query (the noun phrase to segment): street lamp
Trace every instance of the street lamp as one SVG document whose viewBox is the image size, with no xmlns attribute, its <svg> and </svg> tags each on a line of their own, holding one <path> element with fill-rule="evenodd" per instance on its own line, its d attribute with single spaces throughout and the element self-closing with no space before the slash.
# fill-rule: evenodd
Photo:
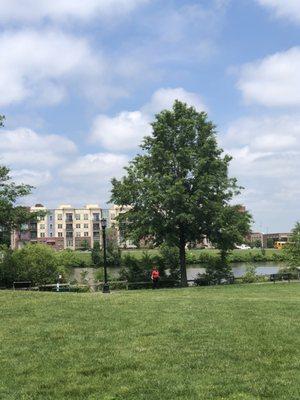
<svg viewBox="0 0 300 400">
<path fill-rule="evenodd" d="M 103 242 L 103 247 L 104 265 L 104 283 L 102 292 L 105 293 L 110 293 L 109 286 L 107 278 L 107 268 L 106 249 L 106 233 L 107 221 L 104 217 L 103 219 L 102 217 L 101 222 Z"/>
</svg>

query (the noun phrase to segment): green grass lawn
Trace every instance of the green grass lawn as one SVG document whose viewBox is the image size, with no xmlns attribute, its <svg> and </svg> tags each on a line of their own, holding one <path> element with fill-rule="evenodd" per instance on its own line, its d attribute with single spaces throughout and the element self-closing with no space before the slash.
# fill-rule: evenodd
<svg viewBox="0 0 300 400">
<path fill-rule="evenodd" d="M 187 399 L 242 400 L 273 399 L 300 400 L 300 285 L 296 283 L 287 284 L 236 285 L 223 287 L 126 292 L 113 292 L 109 295 L 93 294 L 15 292 L 5 291 L 0 292 L 1 315 L 0 336 L 0 399 L 37 400 L 75 399 L 88 400 L 183 400 Z"/>
<path fill-rule="evenodd" d="M 129 250 L 122 250 L 122 255 L 130 254 L 140 259 L 145 251 L 151 255 L 155 255 L 159 254 L 159 250 L 157 249 L 150 249 L 146 250 L 144 249 L 131 249 Z M 206 254 L 218 254 L 220 250 L 214 249 L 192 249 L 187 251 L 189 252 L 196 255 L 205 253 Z M 258 249 L 254 248 L 254 249 L 247 250 L 243 250 L 237 249 L 232 252 L 234 254 L 247 254 L 249 253 L 254 255 L 256 254 L 260 254 L 262 250 Z M 270 255 L 276 253 L 281 253 L 281 250 L 273 249 L 265 249 L 266 255 Z"/>
</svg>

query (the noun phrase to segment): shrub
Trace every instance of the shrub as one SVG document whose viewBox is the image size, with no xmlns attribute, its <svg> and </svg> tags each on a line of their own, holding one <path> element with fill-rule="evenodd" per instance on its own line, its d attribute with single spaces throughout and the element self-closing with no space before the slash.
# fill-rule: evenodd
<svg viewBox="0 0 300 400">
<path fill-rule="evenodd" d="M 199 286 L 211 285 L 215 285 L 225 283 L 234 283 L 234 277 L 230 266 L 222 261 L 219 257 L 211 262 L 206 268 L 205 274 L 198 274 L 195 280 L 195 284 Z"/>
<path fill-rule="evenodd" d="M 99 242 L 95 242 L 91 253 L 92 263 L 93 261 L 94 266 L 99 267 L 102 263 L 103 265 L 103 258 L 101 254 L 100 245 L 100 243 Z"/>
<path fill-rule="evenodd" d="M 259 278 L 256 273 L 256 267 L 253 265 L 249 265 L 246 267 L 246 271 L 245 273 L 242 277 L 241 279 L 242 283 L 253 283 L 258 281 L 259 279 Z"/>
<path fill-rule="evenodd" d="M 19 250 L 8 250 L 5 252 L 3 260 L 0 265 L 0 286 L 12 287 L 14 281 L 31 281 L 32 285 L 48 284 L 55 283 L 59 274 L 64 274 L 65 272 L 63 268 L 58 263 L 55 251 L 47 245 L 37 244 L 33 245 L 28 245 Z"/>
<path fill-rule="evenodd" d="M 87 263 L 81 258 L 79 254 L 69 249 L 65 249 L 67 250 L 63 250 L 56 253 L 56 256 L 58 264 L 64 268 L 70 268 L 74 267 L 83 268 L 88 267 Z"/>
</svg>

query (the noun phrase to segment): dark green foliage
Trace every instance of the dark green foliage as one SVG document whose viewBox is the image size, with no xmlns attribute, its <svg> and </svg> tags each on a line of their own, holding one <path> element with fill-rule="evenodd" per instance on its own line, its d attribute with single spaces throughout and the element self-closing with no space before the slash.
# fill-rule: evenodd
<svg viewBox="0 0 300 400">
<path fill-rule="evenodd" d="M 55 253 L 58 265 L 64 268 L 74 268 L 79 267 L 84 268 L 89 266 L 84 259 L 82 259 L 78 253 L 68 249 Z"/>
<path fill-rule="evenodd" d="M 207 266 L 206 265 L 206 270 L 204 274 L 199 274 L 195 280 L 196 285 L 204 286 L 209 285 L 218 285 L 224 283 L 233 283 L 234 279 L 232 271 L 230 266 L 220 257 L 216 259 Z"/>
<path fill-rule="evenodd" d="M 140 283 L 150 283 L 147 285 L 150 286 L 151 282 L 150 276 L 151 272 L 151 269 L 144 265 L 142 261 L 130 256 L 131 255 L 126 255 L 122 261 L 123 266 L 121 269 L 119 274 L 120 280 L 125 280 L 131 283 L 137 283 L 139 284 L 129 286 L 133 289 L 143 288 L 148 286 L 146 285 Z"/>
<path fill-rule="evenodd" d="M 127 255 L 122 258 L 122 267 L 120 273 L 120 280 L 126 280 L 131 283 L 144 282 L 145 284 L 130 285 L 130 288 L 143 288 L 152 287 L 151 278 L 151 271 L 154 265 L 157 267 L 160 273 L 159 287 L 173 287 L 177 285 L 180 278 L 180 273 L 178 257 L 178 249 L 169 247 L 167 245 L 163 245 L 160 249 L 160 254 L 155 256 L 151 256 L 146 252 L 143 253 L 142 257 L 138 259 L 130 255 Z"/>
<path fill-rule="evenodd" d="M 112 266 L 120 266 L 121 262 L 121 251 L 116 240 L 112 239 L 111 240 L 108 236 L 107 245 L 107 265 Z M 101 254 L 102 254 L 103 257 L 103 251 Z"/>
<path fill-rule="evenodd" d="M 79 249 L 83 251 L 90 250 L 90 246 L 88 241 L 87 240 L 83 240 L 81 243 L 81 248 Z"/>
<path fill-rule="evenodd" d="M 14 250 L 16 251 L 9 250 L 5 251 L 3 260 L 0 264 L 0 286 L 11 287 L 14 281 L 31 281 L 32 285 L 49 284 L 55 283 L 59 274 L 64 273 L 64 269 L 59 266 L 55 251 L 48 246 L 39 244 L 34 245 L 28 245 L 20 250 Z"/>
<path fill-rule="evenodd" d="M 143 153 L 136 156 L 126 169 L 127 175 L 120 180 L 112 179 L 112 202 L 119 205 L 131 205 L 129 212 L 119 214 L 119 221 L 123 234 L 136 242 L 142 238 L 151 238 L 156 245 L 166 243 L 179 248 L 182 284 L 186 286 L 186 270 L 185 249 L 186 243 L 200 240 L 206 235 L 227 251 L 231 244 L 228 239 L 229 235 L 233 233 L 237 244 L 245 231 L 250 218 L 247 214 L 236 213 L 236 209 L 228 204 L 239 191 L 236 180 L 228 177 L 228 168 L 231 158 L 224 154 L 217 144 L 215 127 L 204 112 L 199 113 L 195 109 L 179 101 L 175 101 L 172 110 L 165 110 L 155 116 L 152 135 L 145 138 L 142 147 Z M 223 235 L 218 234 L 225 225 L 226 230 Z M 229 223 L 235 225 L 229 229 Z"/>
<path fill-rule="evenodd" d="M 179 255 L 179 251 L 177 247 L 171 247 L 165 244 L 160 245 L 159 253 L 159 257 L 157 257 L 157 263 L 159 267 L 160 265 L 160 273 L 161 275 L 165 275 L 167 270 L 168 272 L 167 276 L 169 280 L 177 281 L 180 280 L 180 272 Z"/>
<path fill-rule="evenodd" d="M 300 222 L 297 222 L 292 232 L 292 235 L 289 240 L 289 243 L 284 247 L 283 252 L 286 256 L 289 264 L 292 267 L 300 267 Z"/>
<path fill-rule="evenodd" d="M 100 247 L 100 243 L 99 242 L 95 242 L 91 253 L 92 263 L 93 261 L 94 266 L 98 267 L 103 263 L 103 259 L 101 253 Z"/>
</svg>

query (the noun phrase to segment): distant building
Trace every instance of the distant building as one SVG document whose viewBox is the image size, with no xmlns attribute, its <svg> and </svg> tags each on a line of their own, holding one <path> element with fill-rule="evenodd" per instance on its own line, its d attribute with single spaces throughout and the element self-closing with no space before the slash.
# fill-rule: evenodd
<svg viewBox="0 0 300 400">
<path fill-rule="evenodd" d="M 95 242 L 100 242 L 101 232 L 101 218 L 105 215 L 109 220 L 109 214 L 108 210 L 103 210 L 96 204 L 89 204 L 82 208 L 75 208 L 70 205 L 62 205 L 55 209 L 48 209 L 41 204 L 37 204 L 29 209 L 33 212 L 38 211 L 46 211 L 46 216 L 38 218 L 38 221 L 32 221 L 22 226 L 20 230 L 12 233 L 11 244 L 11 248 L 19 248 L 28 243 L 43 243 L 49 245 L 58 250 L 65 249 L 79 249 L 83 247 L 93 247 Z"/>
<path fill-rule="evenodd" d="M 283 242 L 288 242 L 292 234 L 290 233 L 268 233 L 266 234 L 258 232 L 253 232 L 248 235 L 246 239 L 250 242 L 253 243 L 260 241 L 264 248 L 274 248 L 274 244 L 278 241 Z"/>
<path fill-rule="evenodd" d="M 129 240 L 124 238 L 122 234 L 122 230 L 120 229 L 119 224 L 117 220 L 117 217 L 122 213 L 124 213 L 130 210 L 132 208 L 129 206 L 125 206 L 113 205 L 109 210 L 109 225 L 110 227 L 115 229 L 117 234 L 117 238 L 119 247 L 128 248 L 133 248 L 137 247 L 133 244 L 133 242 Z"/>
</svg>

